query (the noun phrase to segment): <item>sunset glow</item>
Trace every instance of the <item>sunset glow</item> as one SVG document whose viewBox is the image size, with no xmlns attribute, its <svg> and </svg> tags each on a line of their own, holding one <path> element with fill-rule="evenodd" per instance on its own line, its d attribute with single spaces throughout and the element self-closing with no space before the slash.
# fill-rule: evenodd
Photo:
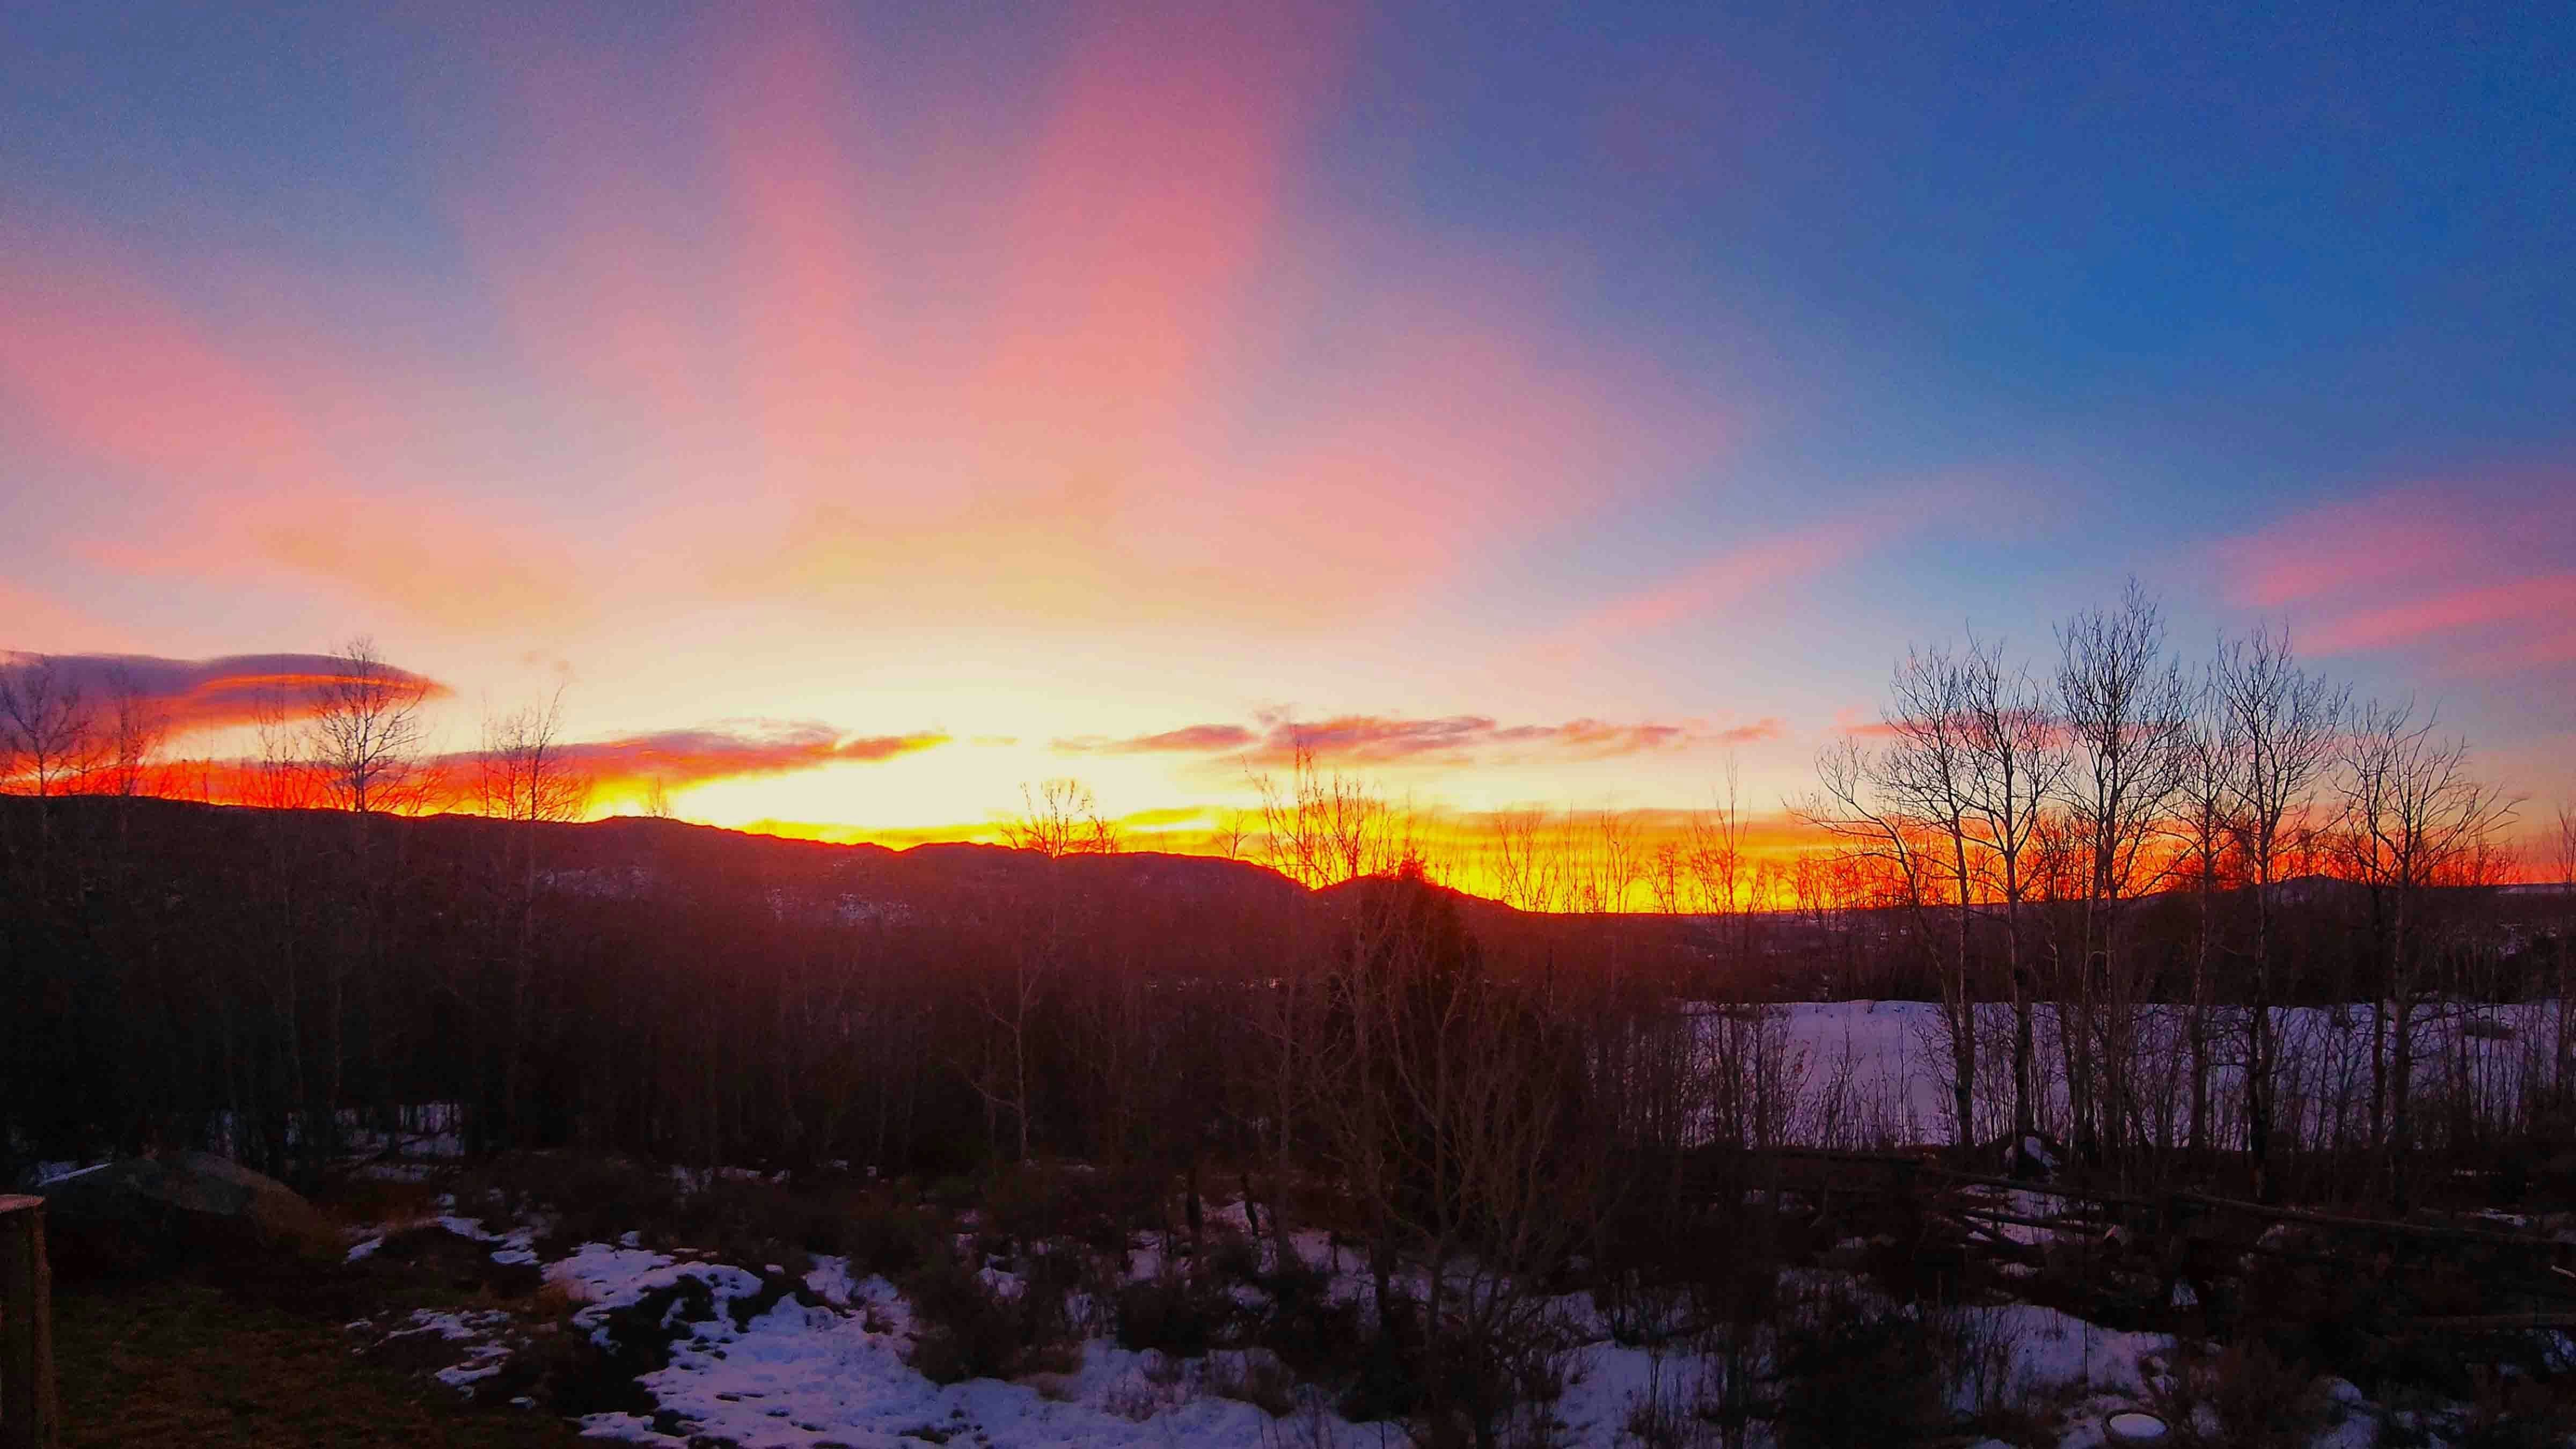
<svg viewBox="0 0 2576 1449">
<path fill-rule="evenodd" d="M 591 805 L 831 840 L 995 839 L 1032 781 L 1079 778 L 1135 845 L 1213 852 L 1298 748 L 1420 812 L 1468 863 L 1497 812 L 1628 813 L 1651 841 L 1734 780 L 1774 853 L 1819 748 L 1875 720 L 1892 658 L 1968 627 L 2045 658 L 2053 622 L 2142 578 L 2185 647 L 2267 620 L 2367 691 L 2434 698 L 2490 770 L 2538 800 L 2576 794 L 2576 429 L 2563 268 L 2570 202 L 2523 179 L 2570 157 L 2565 130 L 2498 142 L 2506 104 L 2436 127 L 2454 92 L 2561 86 L 2549 65 L 2408 69 L 2396 39 L 2262 85 L 2063 63 L 2089 22 L 2055 15 L 1939 41 L 1845 36 L 1827 68 L 1804 17 L 1560 17 L 1156 5 L 900 14 L 809 7 L 281 20 L 33 6 L 1 21 L 0 650 L 68 656 L 162 711 L 174 793 L 245 799 L 262 708 L 291 715 L 336 646 L 362 634 L 430 688 L 435 753 L 464 766 L 485 719 L 556 697 Z M 2376 154 L 2418 188 L 2281 180 L 2282 156 Z M 1958 100 L 1954 51 L 2033 77 L 2019 99 Z M 2083 199 L 2036 217 L 2029 184 L 2081 170 Z M 2370 260 L 2337 252 L 2358 207 L 2386 241 Z M 2241 280 L 2197 280 L 2177 258 L 2223 251 Z"/>
</svg>

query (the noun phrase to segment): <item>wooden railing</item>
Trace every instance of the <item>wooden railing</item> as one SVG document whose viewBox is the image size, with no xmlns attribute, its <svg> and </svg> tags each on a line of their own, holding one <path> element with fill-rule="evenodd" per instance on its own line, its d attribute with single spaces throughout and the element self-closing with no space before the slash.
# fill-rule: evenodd
<svg viewBox="0 0 2576 1449">
<path fill-rule="evenodd" d="M 0 1196 L 0 1449 L 55 1449 L 59 1427 L 51 1347 L 50 1270 L 45 1246 L 43 1198 L 29 1196 Z"/>
</svg>

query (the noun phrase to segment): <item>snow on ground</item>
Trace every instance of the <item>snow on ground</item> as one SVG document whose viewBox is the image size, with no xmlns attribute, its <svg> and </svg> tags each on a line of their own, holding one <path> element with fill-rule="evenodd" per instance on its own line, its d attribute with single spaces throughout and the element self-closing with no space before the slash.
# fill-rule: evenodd
<svg viewBox="0 0 2576 1449">
<path fill-rule="evenodd" d="M 819 1255 L 799 1280 L 642 1247 L 634 1233 L 615 1243 L 589 1242 L 544 1265 L 545 1277 L 580 1304 L 573 1326 L 600 1336 L 614 1313 L 693 1280 L 705 1293 L 674 1298 L 662 1324 L 678 1331 L 668 1365 L 638 1378 L 656 1412 L 591 1414 L 581 1422 L 585 1436 L 671 1447 L 712 1439 L 754 1449 L 813 1449 L 951 1442 L 1001 1449 L 1123 1449 L 1177 1445 L 1265 1449 L 1292 1443 L 1353 1448 L 1401 1441 L 1396 1426 L 1344 1422 L 1308 1389 L 1299 1410 L 1284 1420 L 1215 1392 L 1217 1375 L 1244 1366 L 1240 1352 L 1175 1363 L 1095 1337 L 1083 1343 L 1073 1372 L 935 1386 L 903 1361 L 915 1327 L 911 1307 L 884 1277 L 855 1277 L 847 1259 Z M 1947 1309 L 1950 1330 L 1987 1349 L 1988 1376 L 2006 1398 L 2051 1398 L 2067 1411 L 2060 1449 L 2100 1449 L 2108 1416 L 2140 1406 L 2179 1352 L 2169 1336 L 2107 1329 L 2047 1307 L 2018 1303 Z M 1705 1371 L 1692 1355 L 1617 1344 L 1603 1336 L 1566 1356 L 1564 1394 L 1547 1408 L 1561 1444 L 1622 1449 L 1636 1442 L 1626 1427 L 1638 1403 L 1656 1392 L 1686 1394 Z M 507 1312 L 417 1310 L 387 1331 L 358 1322 L 378 1343 L 433 1335 L 453 1346 L 458 1359 L 436 1377 L 467 1394 L 503 1368 L 515 1335 Z M 2315 1449 L 2365 1449 L 2376 1441 L 2376 1412 L 2351 1385 L 2329 1385 L 2346 1417 L 2314 1442 Z M 531 1227 L 500 1233 L 452 1212 L 434 1220 L 443 1229 L 492 1248 L 497 1261 L 526 1261 Z M 1299 1234 L 1300 1249 L 1335 1267 L 1335 1293 L 1356 1298 L 1368 1290 L 1358 1263 L 1331 1253 L 1322 1235 Z M 1555 1305 L 1563 1320 L 1601 1332 L 1588 1298 L 1573 1294 Z M 1130 1279 L 1160 1271 L 1163 1252 L 1150 1240 L 1129 1253 Z M 1784 1287 L 1820 1290 L 1850 1281 L 1814 1270 L 1794 1270 Z M 1209 1210 L 1210 1222 L 1244 1226 L 1240 1204 Z M 1974 1387 L 1959 1385 L 1957 1408 L 1972 1407 Z M 1011 1275 L 988 1269 L 988 1278 L 1011 1289 Z M 360 1257 L 382 1239 L 352 1249 Z"/>
<path fill-rule="evenodd" d="M 1179 1396 L 1158 1391 L 1158 1355 L 1125 1351 L 1106 1338 L 1087 1341 L 1078 1372 L 1017 1383 L 981 1380 L 935 1386 L 903 1362 L 913 1334 L 910 1308 L 883 1277 L 852 1281 L 845 1260 L 822 1259 L 804 1280 L 826 1303 L 810 1307 L 789 1296 L 737 1327 L 726 1307 L 763 1290 L 760 1276 L 728 1265 L 681 1261 L 649 1250 L 588 1243 L 547 1273 L 588 1302 L 574 1322 L 597 1332 L 609 1311 L 638 1303 L 654 1291 L 694 1277 L 710 1289 L 718 1311 L 675 1344 L 671 1364 L 638 1380 L 661 1408 L 657 1416 L 599 1413 L 584 1419 L 584 1434 L 679 1447 L 702 1435 L 731 1440 L 749 1449 L 918 1442 L 933 1435 L 995 1446 L 1158 1446 L 1179 1443 L 1258 1449 L 1275 1438 L 1274 1420 L 1251 1405 L 1206 1395 Z"/>
</svg>

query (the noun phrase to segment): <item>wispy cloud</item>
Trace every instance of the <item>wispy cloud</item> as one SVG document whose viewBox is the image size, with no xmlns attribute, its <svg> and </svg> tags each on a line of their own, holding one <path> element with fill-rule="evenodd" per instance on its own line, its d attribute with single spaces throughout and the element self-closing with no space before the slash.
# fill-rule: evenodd
<svg viewBox="0 0 2576 1449">
<path fill-rule="evenodd" d="M 938 731 L 895 735 L 856 735 L 816 721 L 732 721 L 706 726 L 571 743 L 562 747 L 557 757 L 570 769 L 590 776 L 604 792 L 626 793 L 656 782 L 670 790 L 725 779 L 783 774 L 841 763 L 878 763 L 948 744 L 952 738 Z"/>
<path fill-rule="evenodd" d="M 1127 738 L 1084 737 L 1055 740 L 1052 748 L 1064 754 L 1121 755 L 1159 753 L 1236 756 L 1249 765 L 1289 764 L 1302 750 L 1319 762 L 1349 765 L 1450 762 L 1529 751 L 1574 758 L 1600 758 L 1711 744 L 1738 744 L 1777 737 L 1782 727 L 1777 718 L 1714 729 L 1699 721 L 1625 724 L 1586 718 L 1555 724 L 1504 725 L 1491 716 L 1468 714 L 1422 718 L 1356 714 L 1306 721 L 1265 714 L 1256 728 L 1232 723 L 1204 723 Z"/>
<path fill-rule="evenodd" d="M 1237 724 L 1196 724 L 1168 731 L 1126 738 L 1082 737 L 1055 740 L 1053 748 L 1062 753 L 1118 755 L 1160 753 L 1220 752 L 1248 748 L 1261 738 L 1256 731 Z"/>
<path fill-rule="evenodd" d="M 1652 631 L 1688 619 L 1711 615 L 1770 596 L 1791 592 L 1802 582 L 1860 556 L 1874 536 L 1867 521 L 1854 519 L 1834 521 L 1727 549 L 1669 578 L 1609 601 L 1560 632 L 1576 638 L 1620 638 Z"/>
<path fill-rule="evenodd" d="M 2303 510 L 2219 548 L 2232 591 L 2241 602 L 2290 615 L 2302 646 L 2321 654 L 2439 650 L 2443 669 L 2461 675 L 2501 674 L 2576 663 L 2576 570 L 2567 566 L 2576 545 L 2576 477 L 2504 482 L 2413 485 Z"/>
<path fill-rule="evenodd" d="M 77 689 L 93 708 L 106 708 L 121 694 L 151 706 L 176 734 L 250 724 L 266 713 L 282 721 L 309 717 L 320 689 L 349 678 L 346 661 L 328 654 L 279 653 L 188 660 L 129 654 L 64 654 L 48 656 L 63 683 Z M 384 672 L 389 679 L 421 687 L 426 698 L 451 693 L 444 684 L 389 665 Z M 0 669 L 31 668 L 37 656 L 21 653 L 0 655 Z"/>
<path fill-rule="evenodd" d="M 407 459 L 431 423 L 395 413 L 386 398 L 421 391 L 357 339 L 272 319 L 216 325 L 175 300 L 182 292 L 72 223 L 38 233 L 0 228 L 0 289 L 15 305 L 0 312 L 0 405 L 25 423 L 30 444 L 114 479 L 118 507 L 100 513 L 69 504 L 53 524 L 63 552 L 125 572 L 232 580 L 285 574 L 446 626 L 476 626 L 569 614 L 579 601 L 562 549 L 533 541 L 527 527 L 413 476 Z"/>
</svg>

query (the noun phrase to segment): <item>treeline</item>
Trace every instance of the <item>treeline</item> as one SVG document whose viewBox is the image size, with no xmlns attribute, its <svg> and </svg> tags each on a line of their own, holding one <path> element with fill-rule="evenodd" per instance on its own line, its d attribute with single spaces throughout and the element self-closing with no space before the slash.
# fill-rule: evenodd
<svg viewBox="0 0 2576 1449">
<path fill-rule="evenodd" d="M 0 736 L 18 796 L 0 796 L 0 986 L 11 1004 L 0 1070 L 0 1161 L 206 1140 L 288 1176 L 304 1175 L 437 1103 L 467 1151 L 580 1142 L 701 1163 L 853 1161 L 899 1170 L 1041 1155 L 1311 1166 L 1328 1134 L 1299 1113 L 1350 1085 L 1338 1040 L 1419 1045 L 1405 1030 L 1367 1031 L 1360 1001 L 1419 1002 L 1377 976 L 1453 937 L 1472 946 L 1472 1010 L 1564 1033 L 1583 1103 L 1618 1102 L 1608 1139 L 1654 1154 L 1787 1134 L 1824 1069 L 1752 1005 L 1825 996 L 1937 1001 L 1955 1141 L 2046 1132 L 2121 1170 L 2243 1150 L 2265 1171 L 2283 1152 L 2360 1151 L 2378 1191 L 2397 1193 L 2419 1145 L 2530 1127 L 2570 1081 L 2568 895 L 2515 898 L 2493 888 L 2513 802 L 2471 774 L 2467 749 L 2406 706 L 2359 705 L 2261 632 L 2190 668 L 2169 651 L 2155 606 L 2133 588 L 2119 606 L 2070 620 L 2046 672 L 1981 641 L 1908 654 L 1880 725 L 1839 739 L 1798 812 L 1827 843 L 1788 857 L 1758 849 L 1734 796 L 1652 839 L 1629 817 L 1497 817 L 1485 866 L 1520 911 L 1443 890 L 1433 831 L 1377 790 L 1302 755 L 1234 830 L 1234 861 L 1132 854 L 1075 783 L 1032 788 L 1008 850 L 959 846 L 897 853 L 743 837 L 648 818 L 570 825 L 586 806 L 549 706 L 490 721 L 473 763 L 475 817 L 421 817 L 423 684 L 355 643 L 294 711 L 262 719 L 247 775 L 274 783 L 278 808 L 224 809 L 145 799 L 155 739 L 132 698 L 82 699 L 40 658 L 0 671 Z M 2510 1120 L 2419 1121 L 2419 1052 L 2463 1021 L 2456 1002 L 2554 997 L 2561 1019 Z M 2357 1095 L 2310 1113 L 2285 1034 L 2295 1008 L 2323 1003 L 2368 1064 Z M 1386 1092 L 1450 1091 L 1412 1082 L 1399 1051 Z"/>
<path fill-rule="evenodd" d="M 1880 726 L 1846 736 L 1818 760 L 1819 787 L 1795 808 L 1916 922 L 1912 939 L 1939 983 L 1957 1130 L 1970 1132 L 1980 1051 L 1992 1049 L 1977 1004 L 2008 1001 L 2012 1129 L 2033 1131 L 2045 1087 L 2035 1024 L 2041 1002 L 2054 1007 L 2071 1132 L 2087 1159 L 2143 1145 L 2149 1118 L 2129 1077 L 2142 1024 L 2159 998 L 2181 1002 L 2189 1063 L 2187 1144 L 2212 1145 L 2215 1080 L 2231 1071 L 2258 1181 L 2277 1148 L 2282 1009 L 2323 976 L 2335 997 L 2369 1004 L 2370 1135 L 2396 1184 L 2410 1142 L 2419 1018 L 2446 996 L 2506 985 L 2476 970 L 2494 959 L 2458 949 L 2457 888 L 2497 884 L 2510 873 L 2503 835 L 2521 802 L 2473 773 L 2466 739 L 2447 735 L 2415 701 L 2373 702 L 2298 663 L 2286 635 L 2261 628 L 2191 665 L 2169 648 L 2159 607 L 2132 581 L 2118 606 L 2080 613 L 2057 629 L 2057 658 L 2043 670 L 1972 634 L 1962 647 L 1913 648 L 1895 669 Z M 2363 903 L 2362 938 L 2318 961 L 2290 925 L 2291 884 L 2320 877 L 2353 885 Z M 2192 932 L 2181 953 L 2137 928 L 2140 903 L 2180 893 L 2193 902 Z M 2576 877 L 2576 836 L 2562 812 L 2560 873 Z M 2555 987 L 2565 1010 L 2567 964 L 2562 938 Z M 2564 1017 L 2552 1076 L 2568 1075 Z"/>
</svg>

